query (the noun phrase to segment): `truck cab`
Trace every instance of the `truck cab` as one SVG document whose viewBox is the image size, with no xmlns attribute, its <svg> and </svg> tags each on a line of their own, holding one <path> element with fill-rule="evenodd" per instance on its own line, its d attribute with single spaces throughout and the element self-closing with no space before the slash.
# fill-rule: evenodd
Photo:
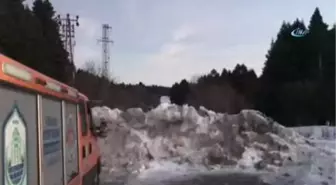
<svg viewBox="0 0 336 185">
<path fill-rule="evenodd" d="M 88 185 L 99 184 L 100 162 L 100 153 L 96 135 L 92 125 L 92 121 L 91 110 L 89 100 L 86 96 L 75 89 L 25 66 L 10 58 L 0 54 L 0 147 L 0 184 L 7 185 Z"/>
<path fill-rule="evenodd" d="M 80 102 L 79 107 L 79 113 L 81 125 L 81 140 L 80 140 L 82 163 L 81 161 L 83 172 L 83 185 L 99 184 L 99 177 L 101 165 L 100 160 L 100 154 L 98 145 L 96 127 L 93 123 L 92 115 L 91 110 L 91 105 L 89 99 L 83 94 L 79 93 Z"/>
</svg>

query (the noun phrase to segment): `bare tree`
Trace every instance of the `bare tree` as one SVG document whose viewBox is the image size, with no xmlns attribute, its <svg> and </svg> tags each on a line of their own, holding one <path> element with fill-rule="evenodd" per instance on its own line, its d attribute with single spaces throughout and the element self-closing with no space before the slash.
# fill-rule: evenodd
<svg viewBox="0 0 336 185">
<path fill-rule="evenodd" d="M 90 61 L 87 61 L 84 65 L 83 69 L 92 74 L 98 76 L 100 76 L 101 71 L 100 67 L 97 63 L 92 60 L 88 60 Z"/>
</svg>

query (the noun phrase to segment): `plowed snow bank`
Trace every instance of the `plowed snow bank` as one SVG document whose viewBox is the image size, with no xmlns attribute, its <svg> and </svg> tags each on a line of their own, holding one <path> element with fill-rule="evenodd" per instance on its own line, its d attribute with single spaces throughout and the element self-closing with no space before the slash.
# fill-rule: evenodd
<svg viewBox="0 0 336 185">
<path fill-rule="evenodd" d="M 201 107 L 197 110 L 187 105 L 181 107 L 168 102 L 164 102 L 146 114 L 139 108 L 133 108 L 123 112 L 117 109 L 112 110 L 106 107 L 97 107 L 93 109 L 95 120 L 104 119 L 108 121 L 108 136 L 100 141 L 103 154 L 102 162 L 105 165 L 103 171 L 105 177 L 110 177 L 122 172 L 136 173 L 149 168 L 151 164 L 167 161 L 174 164 L 189 166 L 188 169 L 194 169 L 201 171 L 224 168 L 228 165 L 237 169 L 257 169 L 277 172 L 279 167 L 295 165 L 299 163 L 307 165 L 312 158 L 300 148 L 304 147 L 317 150 L 305 137 L 299 134 L 292 129 L 286 128 L 268 118 L 260 112 L 253 110 L 244 110 L 235 115 L 216 113 Z M 329 150 L 318 150 L 319 155 L 332 155 Z M 334 168 L 327 171 L 334 172 Z M 334 178 L 329 181 L 335 182 Z"/>
</svg>

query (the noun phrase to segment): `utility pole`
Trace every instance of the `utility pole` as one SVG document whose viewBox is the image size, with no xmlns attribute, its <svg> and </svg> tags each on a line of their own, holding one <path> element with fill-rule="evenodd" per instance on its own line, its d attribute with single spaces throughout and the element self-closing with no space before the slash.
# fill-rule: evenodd
<svg viewBox="0 0 336 185">
<path fill-rule="evenodd" d="M 109 62 L 110 58 L 109 43 L 113 43 L 113 41 L 109 39 L 109 32 L 112 28 L 107 24 L 103 24 L 102 27 L 102 37 L 97 41 L 102 43 L 102 67 L 101 76 L 104 78 L 109 79 Z"/>
<path fill-rule="evenodd" d="M 72 76 L 69 83 L 72 85 L 74 85 L 75 72 L 74 63 L 74 56 L 75 36 L 75 26 L 79 27 L 79 21 L 78 23 L 79 16 L 77 15 L 74 17 L 70 16 L 70 14 L 66 14 L 66 17 L 61 17 L 61 15 L 58 15 L 56 19 L 59 26 L 59 29 L 61 37 L 62 40 L 65 48 L 68 53 L 68 57 L 71 64 L 71 68 L 70 66 L 68 70 L 71 71 Z"/>
</svg>

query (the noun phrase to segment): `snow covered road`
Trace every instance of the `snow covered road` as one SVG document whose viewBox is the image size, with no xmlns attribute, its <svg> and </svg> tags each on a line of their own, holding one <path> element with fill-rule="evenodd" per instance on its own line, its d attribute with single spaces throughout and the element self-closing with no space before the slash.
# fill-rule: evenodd
<svg viewBox="0 0 336 185">
<path fill-rule="evenodd" d="M 262 182 L 258 175 L 247 174 L 241 173 L 232 173 L 230 174 L 210 174 L 195 176 L 191 178 L 187 179 L 179 180 L 167 180 L 162 183 L 162 185 L 269 185 L 267 184 Z"/>
<path fill-rule="evenodd" d="M 209 173 L 189 175 L 175 176 L 177 177 L 167 179 L 163 178 L 163 179 L 158 178 L 140 179 L 136 179 L 136 178 L 118 182 L 105 182 L 100 185 L 269 185 L 269 184 L 262 182 L 260 175 L 256 174 L 241 173 L 237 172 L 235 173 Z M 163 175 L 165 174 L 160 174 Z"/>
<path fill-rule="evenodd" d="M 161 185 L 268 185 L 264 183 L 263 183 L 260 178 L 256 175 L 252 175 L 239 173 L 234 173 L 236 174 L 211 174 L 195 176 L 190 178 L 180 179 L 173 179 L 169 180 L 161 181 Z M 143 184 L 146 185 L 156 185 L 159 183 L 155 182 L 151 184 Z"/>
</svg>

